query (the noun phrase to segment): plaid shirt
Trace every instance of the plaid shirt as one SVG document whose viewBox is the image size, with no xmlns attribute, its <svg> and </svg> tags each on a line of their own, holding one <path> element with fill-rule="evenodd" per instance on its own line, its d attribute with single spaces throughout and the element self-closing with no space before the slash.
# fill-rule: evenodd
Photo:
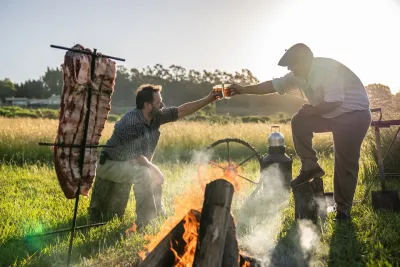
<svg viewBox="0 0 400 267">
<path fill-rule="evenodd" d="M 141 110 L 136 108 L 125 114 L 115 125 L 113 133 L 111 137 L 106 144 L 115 147 L 105 147 L 103 151 L 107 151 L 111 160 L 115 160 L 122 161 L 131 160 L 140 155 L 145 156 L 150 161 L 152 160 L 160 135 L 159 127 L 163 124 L 178 120 L 178 107 L 172 107 L 170 108 L 165 108 L 161 109 L 161 115 L 153 118 L 150 124 L 148 124 Z"/>
</svg>

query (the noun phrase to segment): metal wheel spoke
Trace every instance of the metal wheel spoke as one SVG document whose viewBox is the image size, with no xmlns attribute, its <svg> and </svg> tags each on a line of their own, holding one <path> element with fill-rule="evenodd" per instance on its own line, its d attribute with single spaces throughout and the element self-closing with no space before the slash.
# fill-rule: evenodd
<svg viewBox="0 0 400 267">
<path fill-rule="evenodd" d="M 235 166 L 238 167 L 239 167 L 248 161 L 256 155 L 254 152 L 253 154 L 242 162 Z"/>
<path fill-rule="evenodd" d="M 256 149 L 246 142 L 240 139 L 234 138 L 226 138 L 222 139 L 216 141 L 207 147 L 208 150 L 213 150 L 216 146 L 221 145 L 222 150 L 218 151 L 222 152 L 219 156 L 219 161 L 220 161 L 227 156 L 228 157 L 227 161 L 222 162 L 218 162 L 218 159 L 207 160 L 209 165 L 217 167 L 225 172 L 226 170 L 229 173 L 233 171 L 235 176 L 245 180 L 253 184 L 258 185 L 262 182 L 254 176 L 254 179 L 250 179 L 244 176 L 237 173 L 239 167 L 240 167 L 252 159 L 254 159 L 258 162 L 258 166 L 261 172 L 262 160 L 260 155 Z M 243 146 L 252 152 L 249 156 L 238 164 L 234 161 L 232 159 L 230 143 L 238 144 Z M 226 146 L 227 152 L 224 151 L 225 142 Z M 243 155 L 249 155 L 249 152 Z M 254 175 L 250 175 L 251 177 Z"/>
<path fill-rule="evenodd" d="M 231 165 L 230 151 L 229 142 L 227 142 L 227 146 L 228 156 L 228 164 Z"/>
<path fill-rule="evenodd" d="M 224 170 L 225 168 L 212 161 L 209 161 L 209 163 Z"/>
<path fill-rule="evenodd" d="M 237 174 L 237 176 L 250 182 L 254 184 L 259 184 L 259 182 L 254 182 L 254 181 L 239 174 Z"/>
</svg>

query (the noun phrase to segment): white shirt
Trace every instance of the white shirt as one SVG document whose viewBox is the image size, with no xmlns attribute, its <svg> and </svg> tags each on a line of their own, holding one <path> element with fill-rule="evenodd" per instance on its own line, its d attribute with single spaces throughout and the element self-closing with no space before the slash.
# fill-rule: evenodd
<svg viewBox="0 0 400 267">
<path fill-rule="evenodd" d="M 320 116 L 327 118 L 331 118 L 339 116 L 345 113 L 360 110 L 369 110 L 369 99 L 364 86 L 359 78 L 349 69 L 338 61 L 328 58 L 315 57 L 313 61 L 308 77 L 305 79 L 296 76 L 291 72 L 280 78 L 272 79 L 272 83 L 275 90 L 281 95 L 288 93 L 289 95 L 294 90 L 299 89 L 303 92 L 311 105 L 316 106 L 323 102 L 333 102 L 342 101 L 341 105 L 332 111 Z"/>
</svg>

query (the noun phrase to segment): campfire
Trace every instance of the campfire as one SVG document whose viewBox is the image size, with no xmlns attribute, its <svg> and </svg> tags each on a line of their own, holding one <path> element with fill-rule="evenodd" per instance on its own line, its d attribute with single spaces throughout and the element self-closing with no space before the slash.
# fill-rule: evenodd
<svg viewBox="0 0 400 267">
<path fill-rule="evenodd" d="M 235 229 L 235 223 L 230 210 L 234 192 L 243 197 L 244 193 L 240 192 L 243 187 L 242 182 L 237 176 L 238 170 L 236 166 L 228 164 L 220 165 L 224 168 L 213 168 L 213 161 L 209 166 L 198 166 L 197 183 L 190 183 L 189 188 L 174 198 L 174 214 L 168 218 L 158 233 L 154 236 L 144 236 L 149 243 L 145 246 L 145 250 L 139 253 L 140 259 L 139 267 L 150 266 L 174 266 L 178 267 L 199 266 L 252 266 L 252 259 L 239 254 Z M 135 231 L 135 225 L 126 231 Z M 233 258 L 237 262 L 232 262 Z"/>
</svg>

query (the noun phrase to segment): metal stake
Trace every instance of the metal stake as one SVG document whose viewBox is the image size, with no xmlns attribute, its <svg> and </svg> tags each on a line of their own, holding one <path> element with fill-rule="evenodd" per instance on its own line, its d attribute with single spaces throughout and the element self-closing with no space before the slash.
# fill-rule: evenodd
<svg viewBox="0 0 400 267">
<path fill-rule="evenodd" d="M 65 144 L 39 143 L 39 145 L 51 146 L 72 147 L 80 147 L 80 155 L 79 162 L 80 174 L 83 178 L 83 170 L 85 151 L 86 148 L 91 148 L 104 147 L 106 146 L 94 145 L 86 145 L 88 127 L 90 115 L 90 108 L 92 93 L 92 83 L 88 86 L 87 109 L 85 119 L 85 123 L 82 142 L 80 145 L 74 144 Z M 104 57 L 121 61 L 125 61 L 125 59 L 109 56 L 101 54 L 97 54 L 97 49 L 93 49 L 93 52 L 82 50 L 64 47 L 55 45 L 49 45 L 54 48 L 62 49 L 78 53 L 86 54 L 91 56 L 91 82 L 94 83 L 95 73 L 95 65 L 97 57 Z M 76 220 L 78 208 L 80 192 L 81 184 L 79 182 L 78 187 L 76 194 L 74 212 L 71 231 L 68 254 L 67 267 L 70 265 L 72 250 L 73 241 L 76 229 L 92 227 L 97 226 L 103 225 L 106 223 L 89 225 L 82 227 L 76 227 Z M 52 232 L 55 233 L 65 232 L 66 230 Z"/>
<path fill-rule="evenodd" d="M 83 168 L 87 136 L 88 127 L 90 115 L 90 108 L 92 92 L 92 85 L 91 83 L 88 87 L 87 106 L 87 110 L 85 118 L 85 122 L 84 131 L 83 137 L 80 149 L 80 159 L 79 163 L 80 173 L 81 177 L 83 177 Z M 72 250 L 73 241 L 75 233 L 76 221 L 78 207 L 80 192 L 81 183 L 79 183 L 77 188 L 75 205 L 71 232 L 69 248 L 68 253 L 68 258 L 67 267 L 70 265 L 70 261 Z M 94 82 L 95 70 L 95 61 L 97 57 L 97 49 L 94 49 L 91 59 L 91 81 Z"/>
</svg>

